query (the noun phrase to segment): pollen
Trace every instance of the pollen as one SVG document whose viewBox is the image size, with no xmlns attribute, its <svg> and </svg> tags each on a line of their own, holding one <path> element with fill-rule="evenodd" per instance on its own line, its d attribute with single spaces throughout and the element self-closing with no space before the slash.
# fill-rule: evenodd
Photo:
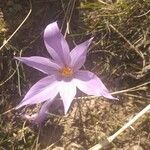
<svg viewBox="0 0 150 150">
<path fill-rule="evenodd" d="M 69 67 L 65 67 L 60 70 L 61 75 L 65 77 L 69 77 L 73 75 L 73 69 Z"/>
</svg>

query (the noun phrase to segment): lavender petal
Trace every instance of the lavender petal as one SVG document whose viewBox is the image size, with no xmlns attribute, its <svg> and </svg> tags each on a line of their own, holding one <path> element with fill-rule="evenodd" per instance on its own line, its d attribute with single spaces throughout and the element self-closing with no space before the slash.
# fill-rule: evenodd
<svg viewBox="0 0 150 150">
<path fill-rule="evenodd" d="M 62 64 L 67 65 L 70 63 L 71 59 L 69 54 L 70 50 L 69 52 L 69 47 L 65 39 L 61 33 L 59 28 L 58 27 L 57 22 L 54 22 L 50 24 L 45 28 L 44 35 L 44 42 L 47 49 L 50 54 L 54 60 L 55 60 L 60 63 L 64 63 Z"/>
<path fill-rule="evenodd" d="M 53 100 L 49 100 L 45 102 L 44 103 L 41 108 L 39 112 L 33 121 L 35 123 L 39 125 L 41 125 L 46 118 L 49 111 L 49 109 L 54 100 L 53 98 Z"/>
<path fill-rule="evenodd" d="M 92 41 L 93 38 L 90 39 L 78 45 L 70 52 L 71 60 L 71 66 L 74 67 L 75 70 L 77 70 L 81 68 L 85 62 L 87 53 L 87 50 L 89 46 Z"/>
<path fill-rule="evenodd" d="M 108 90 L 99 78 L 93 73 L 89 71 L 85 71 L 81 70 L 77 72 L 75 77 L 74 82 L 76 84 L 77 88 L 81 90 L 83 92 L 89 95 L 100 96 L 107 97 L 105 98 L 112 99 L 117 99 L 115 98 L 110 94 Z"/>
<path fill-rule="evenodd" d="M 32 86 L 25 96 L 23 100 L 22 99 L 21 103 L 15 108 L 18 109 L 26 105 L 38 104 L 39 103 L 46 101 L 46 100 L 55 98 L 58 93 L 58 89 L 57 87 L 58 83 L 54 75 L 50 75 L 52 76 L 48 76 L 42 79 Z"/>
<path fill-rule="evenodd" d="M 76 94 L 76 87 L 74 83 L 72 82 L 74 81 L 71 81 L 67 82 L 62 80 L 59 84 L 59 90 L 60 96 L 63 101 L 64 106 L 64 110 L 65 114 L 67 113 L 70 106 Z"/>
<path fill-rule="evenodd" d="M 46 74 L 53 74 L 61 67 L 55 63 L 51 61 L 50 60 L 50 59 L 38 56 L 34 56 L 30 57 L 16 57 L 14 58 L 24 63 L 29 66 L 38 70 Z"/>
</svg>

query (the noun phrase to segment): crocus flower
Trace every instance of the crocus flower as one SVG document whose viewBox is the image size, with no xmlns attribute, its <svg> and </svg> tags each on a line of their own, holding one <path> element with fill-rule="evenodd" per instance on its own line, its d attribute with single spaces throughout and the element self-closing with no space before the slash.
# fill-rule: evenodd
<svg viewBox="0 0 150 150">
<path fill-rule="evenodd" d="M 38 119 L 45 115 L 48 110 L 48 108 L 55 99 L 56 96 L 59 95 L 63 102 L 65 115 L 67 113 L 70 106 L 73 100 L 76 95 L 77 89 L 78 89 L 86 94 L 91 95 L 98 96 L 102 96 L 109 99 L 116 99 L 110 94 L 108 90 L 99 78 L 93 73 L 87 70 L 80 70 L 85 62 L 88 48 L 93 38 L 90 39 L 78 45 L 72 50 L 70 51 L 69 47 L 59 28 L 56 22 L 53 22 L 46 27 L 44 33 L 44 42 L 47 50 L 51 56 L 51 58 L 46 58 L 38 56 L 26 57 L 16 57 L 16 59 L 24 63 L 29 66 L 34 68 L 46 74 L 47 76 L 40 80 L 30 88 L 30 89 L 27 93 L 24 98 L 21 102 L 17 107 L 17 109 L 22 107 L 26 105 L 30 105 L 45 102 L 42 107 L 38 115 Z"/>
</svg>

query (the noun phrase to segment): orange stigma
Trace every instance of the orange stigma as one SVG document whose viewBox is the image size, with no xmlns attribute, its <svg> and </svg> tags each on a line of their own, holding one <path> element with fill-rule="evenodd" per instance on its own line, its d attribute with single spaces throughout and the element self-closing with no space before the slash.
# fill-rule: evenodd
<svg viewBox="0 0 150 150">
<path fill-rule="evenodd" d="M 69 67 L 65 66 L 67 67 L 62 68 L 60 71 L 61 75 L 65 77 L 69 77 L 73 75 L 73 69 Z"/>
</svg>

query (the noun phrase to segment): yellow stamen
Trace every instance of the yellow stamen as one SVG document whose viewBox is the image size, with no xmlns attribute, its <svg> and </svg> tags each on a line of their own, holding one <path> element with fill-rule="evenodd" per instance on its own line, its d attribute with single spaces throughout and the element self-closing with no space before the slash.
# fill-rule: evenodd
<svg viewBox="0 0 150 150">
<path fill-rule="evenodd" d="M 73 69 L 69 67 L 65 67 L 60 70 L 61 75 L 65 77 L 69 77 L 73 75 Z"/>
</svg>

